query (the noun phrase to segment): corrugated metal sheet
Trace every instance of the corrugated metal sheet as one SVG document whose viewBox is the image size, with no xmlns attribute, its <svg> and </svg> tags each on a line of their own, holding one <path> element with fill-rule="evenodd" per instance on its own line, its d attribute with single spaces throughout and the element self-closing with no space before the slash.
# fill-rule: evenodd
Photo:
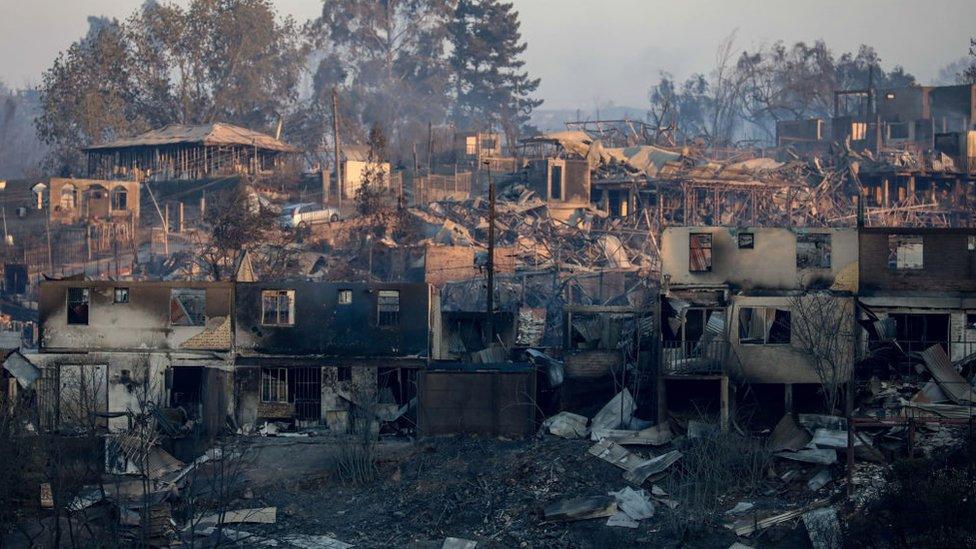
<svg viewBox="0 0 976 549">
<path fill-rule="evenodd" d="M 976 403 L 976 394 L 969 383 L 956 371 L 941 345 L 937 344 L 919 353 L 936 382 L 946 395 L 957 404 Z"/>
</svg>

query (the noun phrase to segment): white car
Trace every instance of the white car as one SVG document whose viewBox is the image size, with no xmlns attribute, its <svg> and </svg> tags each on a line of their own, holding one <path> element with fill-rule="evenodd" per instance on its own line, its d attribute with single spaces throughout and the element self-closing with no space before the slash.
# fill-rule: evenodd
<svg viewBox="0 0 976 549">
<path fill-rule="evenodd" d="M 339 221 L 340 215 L 338 208 L 328 207 L 322 207 L 313 203 L 289 204 L 282 209 L 280 220 L 282 226 L 290 228 L 294 228 L 321 223 Z"/>
</svg>

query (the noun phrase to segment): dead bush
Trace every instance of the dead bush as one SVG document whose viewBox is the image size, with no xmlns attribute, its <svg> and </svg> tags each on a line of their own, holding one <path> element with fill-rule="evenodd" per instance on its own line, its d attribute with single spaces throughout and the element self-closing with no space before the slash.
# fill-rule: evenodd
<svg viewBox="0 0 976 549">
<path fill-rule="evenodd" d="M 328 470 L 335 480 L 344 483 L 357 485 L 366 484 L 373 481 L 376 477 L 377 469 L 374 445 L 365 445 L 355 439 L 343 439 L 335 448 L 329 457 Z"/>
<path fill-rule="evenodd" d="M 335 447 L 329 458 L 327 469 L 333 478 L 344 483 L 359 485 L 371 482 L 376 478 L 377 469 L 375 448 L 379 429 L 378 421 L 376 417 L 377 399 L 375 388 L 356 386 L 354 390 L 354 403 L 350 415 L 350 435 L 339 438 Z"/>
<path fill-rule="evenodd" d="M 732 495 L 747 497 L 756 493 L 761 486 L 772 455 L 761 440 L 732 433 L 717 433 L 711 436 L 682 439 L 676 442 L 676 447 L 684 454 L 669 477 L 667 485 L 671 497 L 679 502 L 678 507 L 669 516 L 670 527 L 681 536 L 701 531 L 711 524 L 726 508 L 725 496 Z"/>
<path fill-rule="evenodd" d="M 862 512 L 854 514 L 848 526 L 846 537 L 851 547 L 976 547 L 976 444 L 971 439 L 966 445 L 942 456 L 920 459 L 902 460 L 894 463 L 887 475 L 885 486 L 880 496 Z"/>
</svg>

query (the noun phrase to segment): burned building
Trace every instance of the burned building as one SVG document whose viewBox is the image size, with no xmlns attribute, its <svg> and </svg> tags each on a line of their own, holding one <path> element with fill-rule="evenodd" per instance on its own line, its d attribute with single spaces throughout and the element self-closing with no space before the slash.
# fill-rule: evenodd
<svg viewBox="0 0 976 549">
<path fill-rule="evenodd" d="M 859 234 L 859 300 L 862 308 L 861 319 L 870 327 L 861 334 L 866 347 L 879 340 L 893 340 L 906 353 L 921 352 L 935 344 L 940 344 L 951 360 L 960 360 L 976 352 L 976 229 L 862 228 Z"/>
<path fill-rule="evenodd" d="M 224 123 L 213 123 L 198 125 L 186 125 L 172 124 L 137 135 L 86 147 L 88 177 L 103 179 L 127 179 L 140 181 L 195 180 L 227 175 L 244 174 L 262 175 L 286 169 L 292 156 L 300 150 L 274 137 L 248 129 Z"/>
<path fill-rule="evenodd" d="M 110 430 L 124 430 L 128 424 L 127 414 L 156 407 L 178 409 L 185 420 L 199 423 L 204 432 L 218 432 L 233 409 L 232 394 L 233 370 L 226 358 L 232 347 L 233 284 L 224 282 L 129 282 L 66 280 L 44 282 L 40 287 L 39 315 L 40 329 L 39 351 L 25 356 L 43 372 L 38 399 L 51 427 L 61 424 L 72 411 L 64 407 L 85 405 L 111 416 L 107 424 Z"/>
<path fill-rule="evenodd" d="M 230 418 L 249 429 L 266 420 L 299 426 L 322 425 L 345 432 L 354 412 L 364 410 L 392 419 L 415 397 L 416 372 L 427 362 L 437 300 L 426 284 L 385 284 L 294 282 L 127 282 L 68 280 L 41 284 L 39 352 L 27 354 L 27 359 L 43 373 L 39 392 L 52 426 L 57 425 L 61 403 L 86 396 L 85 401 L 111 417 L 109 429 L 123 429 L 127 413 L 151 407 L 180 409 L 186 420 L 198 422 L 205 433 L 218 433 Z"/>
<path fill-rule="evenodd" d="M 4 203 L 4 262 L 15 271 L 24 270 L 30 291 L 42 272 L 69 274 L 85 270 L 87 262 L 110 257 L 118 271 L 123 258 L 130 257 L 138 239 L 140 219 L 140 185 L 135 181 L 62 178 L 48 178 L 40 180 L 22 180 L 0 181 L 0 198 Z"/>
<path fill-rule="evenodd" d="M 475 131 L 459 131 L 454 134 L 454 140 L 453 149 L 456 163 L 465 167 L 477 169 L 480 164 L 487 159 L 502 157 L 502 142 L 501 135 L 495 132 Z"/>
<path fill-rule="evenodd" d="M 728 378 L 751 384 L 782 385 L 789 403 L 794 385 L 812 385 L 822 383 L 822 364 L 813 358 L 818 333 L 834 333 L 840 340 L 838 329 L 853 335 L 855 294 L 857 290 L 858 236 L 856 229 L 815 229 L 696 227 L 670 227 L 662 235 L 661 406 L 666 406 L 666 388 L 673 382 L 698 379 L 720 382 L 723 419 L 727 419 Z M 847 346 L 830 347 L 828 361 L 849 366 L 853 361 L 854 342 L 851 335 Z"/>
<path fill-rule="evenodd" d="M 581 144 L 589 144 L 593 141 L 583 132 L 566 131 L 529 138 L 522 140 L 522 154 L 526 159 L 521 176 L 527 188 L 533 191 L 548 205 L 553 216 L 562 219 L 568 218 L 575 209 L 589 206 L 591 195 L 591 174 L 589 161 L 585 157 L 586 150 Z"/>
<path fill-rule="evenodd" d="M 234 329 L 237 353 L 235 361 L 238 383 L 237 417 L 242 424 L 255 425 L 263 421 L 281 421 L 303 425 L 326 424 L 331 429 L 345 432 L 356 411 L 372 410 L 390 419 L 414 397 L 416 373 L 427 361 L 437 301 L 426 284 L 323 283 L 295 281 L 240 283 L 236 285 Z"/>
</svg>

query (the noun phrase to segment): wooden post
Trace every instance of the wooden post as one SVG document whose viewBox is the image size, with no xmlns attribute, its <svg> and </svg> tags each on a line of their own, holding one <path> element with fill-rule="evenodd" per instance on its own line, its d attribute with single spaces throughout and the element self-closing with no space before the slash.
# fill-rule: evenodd
<svg viewBox="0 0 976 549">
<path fill-rule="evenodd" d="M 720 427 L 722 432 L 728 432 L 729 430 L 730 407 L 729 390 L 729 379 L 727 375 L 722 375 L 720 378 Z"/>
<path fill-rule="evenodd" d="M 657 423 L 659 424 L 666 420 L 667 416 L 667 405 L 666 384 L 666 380 L 665 376 L 659 373 L 657 377 Z"/>
<path fill-rule="evenodd" d="M 168 236 L 170 225 L 170 218 L 169 211 L 170 213 L 169 203 L 164 204 L 165 210 L 163 223 L 164 243 L 164 252 L 167 257 L 169 256 L 168 241 Z"/>
<path fill-rule="evenodd" d="M 185 226 L 184 223 L 185 219 L 184 218 L 184 204 L 181 200 L 178 204 L 178 232 L 182 234 L 184 231 Z"/>
</svg>

